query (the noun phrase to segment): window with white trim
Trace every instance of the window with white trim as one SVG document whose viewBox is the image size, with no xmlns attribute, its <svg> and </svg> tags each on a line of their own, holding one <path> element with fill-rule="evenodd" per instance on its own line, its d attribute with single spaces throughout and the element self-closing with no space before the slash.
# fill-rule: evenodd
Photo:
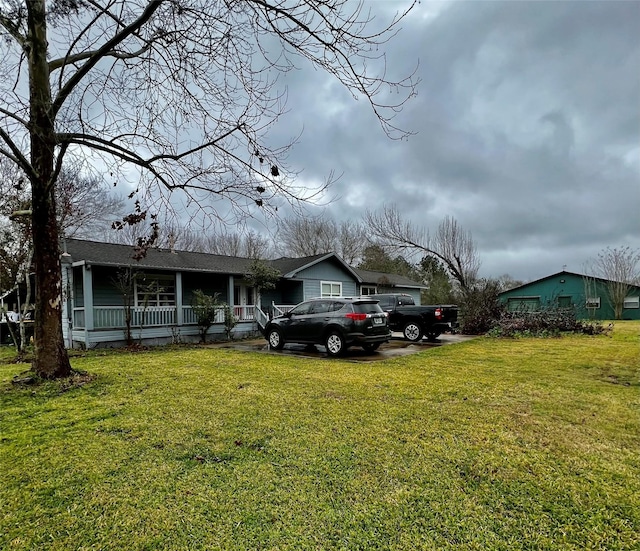
<svg viewBox="0 0 640 551">
<path fill-rule="evenodd" d="M 176 302 L 175 279 L 173 275 L 162 275 L 146 275 L 141 278 L 136 278 L 135 283 L 135 306 L 140 307 L 176 306 Z"/>
<path fill-rule="evenodd" d="M 586 308 L 595 309 L 599 309 L 601 305 L 601 302 L 600 297 L 588 297 L 586 301 Z"/>
<path fill-rule="evenodd" d="M 363 285 L 361 288 L 361 295 L 364 296 L 372 295 L 377 293 L 377 289 L 376 286 L 371 286 Z"/>
<path fill-rule="evenodd" d="M 628 296 L 624 298 L 623 308 L 626 309 L 636 309 L 640 308 L 640 296 Z"/>
<path fill-rule="evenodd" d="M 338 297 L 342 296 L 342 282 L 327 282 L 323 281 L 321 284 L 321 297 L 325 298 L 326 297 Z"/>
</svg>

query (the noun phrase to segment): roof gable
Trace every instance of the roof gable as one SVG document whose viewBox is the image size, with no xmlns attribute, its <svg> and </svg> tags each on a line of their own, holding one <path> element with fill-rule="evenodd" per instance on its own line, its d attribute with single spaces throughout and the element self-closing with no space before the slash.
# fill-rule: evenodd
<svg viewBox="0 0 640 551">
<path fill-rule="evenodd" d="M 299 273 L 316 265 L 322 262 L 333 260 L 343 267 L 357 282 L 361 283 L 362 281 L 356 270 L 347 264 L 340 256 L 335 253 L 327 253 L 301 258 L 282 258 L 271 262 L 271 265 L 280 270 L 284 278 L 293 278 Z"/>
</svg>

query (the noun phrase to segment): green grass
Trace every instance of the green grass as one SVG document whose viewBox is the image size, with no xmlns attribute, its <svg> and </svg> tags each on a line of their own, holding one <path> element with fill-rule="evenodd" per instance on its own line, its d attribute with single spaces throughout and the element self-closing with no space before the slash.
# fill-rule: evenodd
<svg viewBox="0 0 640 551">
<path fill-rule="evenodd" d="M 218 549 L 325 550 L 397 550 L 640 549 L 640 322 L 618 322 L 611 336 L 502 340 L 484 338 L 391 360 L 367 363 L 242 352 L 223 349 L 174 348 L 137 353 L 87 353 L 72 360 L 74 367 L 95 377 L 75 387 L 46 383 L 36 387 L 12 385 L 11 380 L 29 366 L 22 364 L 0 363 L 0 550 L 214 550 Z"/>
</svg>

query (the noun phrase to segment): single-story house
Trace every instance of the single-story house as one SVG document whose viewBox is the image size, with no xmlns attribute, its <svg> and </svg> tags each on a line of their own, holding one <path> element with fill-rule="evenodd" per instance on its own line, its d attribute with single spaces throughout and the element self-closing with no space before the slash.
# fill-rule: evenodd
<svg viewBox="0 0 640 551">
<path fill-rule="evenodd" d="M 424 285 L 401 276 L 354 269 L 333 252 L 304 258 L 282 258 L 266 262 L 281 273 L 275 289 L 262 291 L 260 297 L 245 277 L 250 271 L 252 259 L 166 249 L 153 248 L 139 261 L 134 260 L 132 246 L 74 239 L 66 239 L 62 245 L 63 301 L 63 333 L 68 347 L 122 346 L 126 341 L 126 318 L 130 319 L 131 335 L 138 343 L 155 344 L 198 341 L 198 328 L 191 304 L 194 290 L 199 289 L 209 295 L 218 294 L 220 301 L 229 305 L 238 322 L 233 331 L 235 338 L 255 334 L 270 316 L 276 315 L 311 297 L 328 296 L 357 296 L 390 290 L 411 294 L 418 303 Z M 209 334 L 213 340 L 225 333 L 224 312 L 222 308 Z"/>
<path fill-rule="evenodd" d="M 576 308 L 578 316 L 585 319 L 610 320 L 615 318 L 613 307 L 609 298 L 608 286 L 610 282 L 604 279 L 566 271 L 562 271 L 557 273 L 503 292 L 499 296 L 501 301 L 506 305 L 508 310 L 513 312 L 524 311 L 532 312 L 539 311 L 549 308 Z M 622 319 L 640 320 L 640 286 L 631 285 L 624 301 Z"/>
</svg>

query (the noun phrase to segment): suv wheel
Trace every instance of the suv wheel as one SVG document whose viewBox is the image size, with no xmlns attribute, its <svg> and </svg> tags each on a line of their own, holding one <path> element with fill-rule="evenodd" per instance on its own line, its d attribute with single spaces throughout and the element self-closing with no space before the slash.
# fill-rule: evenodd
<svg viewBox="0 0 640 551">
<path fill-rule="evenodd" d="M 268 336 L 268 340 L 269 346 L 273 349 L 278 350 L 282 349 L 285 343 L 281 333 L 278 329 L 274 328 L 269 330 Z"/>
<path fill-rule="evenodd" d="M 418 323 L 414 322 L 408 322 L 405 326 L 403 332 L 405 339 L 412 342 L 417 342 L 421 340 L 422 336 L 422 329 Z"/>
<path fill-rule="evenodd" d="M 328 355 L 333 356 L 339 356 L 343 354 L 346 348 L 344 339 L 341 334 L 336 331 L 332 331 L 326 336 L 325 344 Z"/>
</svg>

